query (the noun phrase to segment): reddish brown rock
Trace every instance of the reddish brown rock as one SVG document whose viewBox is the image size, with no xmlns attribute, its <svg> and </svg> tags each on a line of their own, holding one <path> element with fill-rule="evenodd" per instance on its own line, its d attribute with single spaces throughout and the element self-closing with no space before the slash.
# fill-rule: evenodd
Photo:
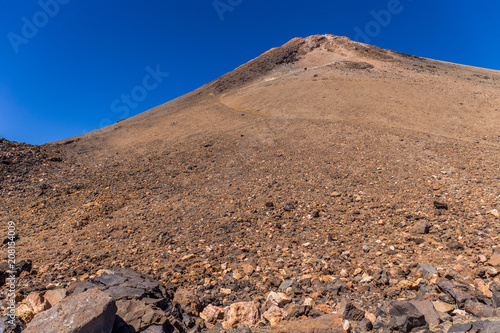
<svg viewBox="0 0 500 333">
<path fill-rule="evenodd" d="M 464 306 L 464 310 L 473 315 L 480 318 L 484 318 L 497 316 L 497 311 L 491 307 L 474 301 L 472 300 L 467 300 Z"/>
<path fill-rule="evenodd" d="M 26 299 L 26 303 L 33 311 L 35 315 L 48 309 L 51 308 L 51 304 L 47 301 L 41 293 L 37 292 L 31 292 Z"/>
<path fill-rule="evenodd" d="M 65 297 L 66 297 L 66 290 L 62 288 L 58 288 L 60 289 L 55 289 L 46 291 L 44 295 L 44 298 L 49 302 L 51 306 L 55 306 L 58 303 Z"/>
<path fill-rule="evenodd" d="M 200 314 L 200 316 L 205 322 L 210 324 L 214 324 L 219 320 L 220 320 L 224 318 L 224 310 L 221 308 L 210 304 L 210 305 L 206 306 Z"/>
<path fill-rule="evenodd" d="M 445 313 L 451 313 L 455 309 L 453 305 L 451 304 L 439 301 L 433 303 L 434 306 L 437 311 Z"/>
<path fill-rule="evenodd" d="M 16 310 L 15 312 L 16 316 L 23 320 L 26 323 L 30 323 L 35 316 L 35 314 L 32 308 L 26 304 L 21 304 Z"/>
<path fill-rule="evenodd" d="M 247 275 L 251 275 L 254 271 L 255 270 L 254 266 L 250 265 L 252 264 L 245 263 L 241 265 L 243 272 Z"/>
<path fill-rule="evenodd" d="M 272 333 L 288 333 L 292 332 L 297 333 L 345 333 L 341 317 L 339 314 L 326 314 L 314 319 L 310 319 L 293 321 L 283 322 L 275 326 Z"/>
<path fill-rule="evenodd" d="M 326 304 L 318 304 L 315 306 L 315 310 L 316 309 L 323 312 L 327 314 L 332 312 L 333 311 L 332 307 Z"/>
<path fill-rule="evenodd" d="M 491 256 L 489 260 L 489 264 L 492 266 L 500 266 L 500 253 L 496 253 Z"/>
<path fill-rule="evenodd" d="M 193 293 L 183 288 L 179 288 L 175 293 L 174 297 L 174 301 L 178 302 L 190 315 L 198 316 L 201 310 L 201 304 L 199 298 Z"/>
<path fill-rule="evenodd" d="M 267 311 L 263 313 L 262 317 L 266 320 L 273 326 L 282 321 L 285 316 L 286 316 L 286 312 L 282 309 L 275 305 L 272 305 Z"/>
</svg>

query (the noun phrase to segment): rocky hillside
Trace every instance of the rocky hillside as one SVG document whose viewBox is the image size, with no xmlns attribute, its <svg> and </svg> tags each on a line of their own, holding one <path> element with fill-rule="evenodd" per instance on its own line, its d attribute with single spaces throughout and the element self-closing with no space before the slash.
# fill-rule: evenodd
<svg viewBox="0 0 500 333">
<path fill-rule="evenodd" d="M 79 314 L 85 299 L 97 299 L 97 307 L 79 319 L 103 324 L 102 332 L 148 332 L 241 330 L 288 332 L 398 331 L 465 332 L 498 332 L 499 299 L 500 163 L 500 72 L 441 62 L 386 50 L 331 35 L 293 39 L 191 93 L 139 115 L 82 136 L 40 146 L 0 141 L 0 213 L 7 261 L 7 222 L 14 221 L 17 229 L 16 249 L 18 262 L 17 313 L 33 333 L 65 319 L 55 314 Z M 8 265 L 0 266 L 5 292 Z M 8 314 L 8 298 L 4 296 L 2 307 Z"/>
</svg>

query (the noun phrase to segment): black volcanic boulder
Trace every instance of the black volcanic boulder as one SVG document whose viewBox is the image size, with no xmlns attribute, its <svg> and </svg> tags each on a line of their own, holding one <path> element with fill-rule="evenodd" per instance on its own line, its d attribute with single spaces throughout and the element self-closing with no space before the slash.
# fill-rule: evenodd
<svg viewBox="0 0 500 333">
<path fill-rule="evenodd" d="M 364 311 L 359 309 L 348 299 L 343 298 L 345 299 L 342 299 L 339 311 L 343 318 L 344 319 L 355 321 L 359 321 L 363 319 L 365 315 Z"/>
<path fill-rule="evenodd" d="M 13 326 L 11 323 L 11 319 L 8 315 L 0 317 L 0 332 L 3 333 L 20 333 L 26 328 L 26 324 L 18 317 L 15 317 L 14 324 Z"/>
<path fill-rule="evenodd" d="M 116 301 L 117 311 L 117 315 L 125 322 L 127 326 L 131 326 L 138 332 L 142 331 L 152 325 L 164 326 L 165 327 L 171 327 L 166 313 L 162 310 L 141 300 L 132 299 L 130 300 L 120 300 Z"/>
<path fill-rule="evenodd" d="M 389 312 L 391 316 L 390 326 L 392 330 L 399 332 L 411 332 L 415 328 L 427 328 L 428 324 L 425 319 L 425 317 L 414 305 L 407 301 L 396 301 L 391 304 Z"/>
</svg>

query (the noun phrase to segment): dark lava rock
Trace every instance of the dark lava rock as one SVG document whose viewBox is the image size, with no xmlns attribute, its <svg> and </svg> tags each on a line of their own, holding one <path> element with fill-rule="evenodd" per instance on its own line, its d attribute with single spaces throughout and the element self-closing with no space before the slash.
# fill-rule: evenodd
<svg viewBox="0 0 500 333">
<path fill-rule="evenodd" d="M 414 305 L 407 301 L 397 301 L 392 303 L 389 312 L 392 315 L 390 323 L 391 328 L 399 332 L 411 332 L 415 328 L 424 328 L 428 327 L 428 323 L 426 321 L 424 316 Z"/>
<path fill-rule="evenodd" d="M 25 323 L 17 317 L 15 317 L 14 324 L 15 325 L 11 325 L 9 321 L 12 319 L 7 316 L 3 316 L 1 317 L 0 318 L 0 332 L 5 333 L 21 333 L 26 327 Z"/>
<path fill-rule="evenodd" d="M 373 325 L 373 330 L 376 332 L 389 332 L 389 323 L 386 322 L 380 318 L 379 317 Z"/>
<path fill-rule="evenodd" d="M 160 309 L 138 300 L 120 300 L 116 302 L 117 310 L 117 315 L 125 322 L 139 332 L 152 325 L 168 325 L 169 323 L 166 313 Z"/>
<path fill-rule="evenodd" d="M 480 318 L 491 317 L 496 316 L 497 314 L 494 308 L 493 308 L 470 299 L 466 301 L 464 306 L 464 310 L 473 315 Z"/>
<path fill-rule="evenodd" d="M 248 325 L 239 325 L 234 331 L 234 333 L 250 333 L 252 332 Z"/>
<path fill-rule="evenodd" d="M 426 279 L 434 275 L 437 275 L 437 270 L 435 267 L 425 264 L 420 264 L 418 267 L 418 269 Z"/>
<path fill-rule="evenodd" d="M 147 328 L 147 329 L 142 332 L 144 333 L 164 333 L 168 332 L 165 328 L 165 327 L 157 325 L 153 325 Z"/>
<path fill-rule="evenodd" d="M 126 278 L 122 276 L 114 274 L 108 274 L 100 276 L 94 279 L 94 281 L 105 285 L 109 287 L 121 284 L 125 282 Z"/>
<path fill-rule="evenodd" d="M 427 323 L 434 325 L 439 325 L 441 321 L 440 318 L 439 314 L 435 308 L 434 307 L 431 301 L 425 300 L 420 301 L 414 300 L 413 300 L 409 302 L 414 305 L 420 313 L 421 312 L 424 316 Z"/>
<path fill-rule="evenodd" d="M 285 320 L 289 320 L 293 318 L 297 318 L 304 315 L 306 317 L 311 309 L 311 307 L 307 305 L 304 306 L 297 306 L 290 310 L 288 314 L 285 318 Z"/>
<path fill-rule="evenodd" d="M 363 319 L 365 315 L 364 311 L 357 308 L 356 306 L 352 304 L 350 300 L 346 299 L 342 299 L 340 307 L 339 312 L 342 315 L 343 319 L 351 320 L 355 321 L 359 321 Z"/>
<path fill-rule="evenodd" d="M 389 279 L 387 274 L 384 270 L 380 269 L 377 269 L 374 274 L 374 280 L 377 285 L 389 285 Z"/>
<path fill-rule="evenodd" d="M 435 200 L 433 204 L 436 209 L 444 210 L 448 210 L 448 206 L 447 204 L 436 201 Z"/>
<path fill-rule="evenodd" d="M 202 305 L 197 295 L 183 288 L 179 288 L 174 295 L 174 301 L 180 304 L 187 312 L 190 315 L 198 316 L 202 309 Z"/>
<path fill-rule="evenodd" d="M 456 290 L 454 288 L 454 284 L 451 282 L 447 280 L 440 280 L 437 285 L 439 289 L 447 295 L 453 302 L 457 302 L 457 298 L 459 297 Z"/>
<path fill-rule="evenodd" d="M 470 331 L 471 328 L 472 330 L 472 325 L 471 323 L 467 323 L 465 324 L 457 324 L 453 325 L 448 329 L 447 333 L 465 333 Z"/>
<path fill-rule="evenodd" d="M 71 293 L 79 293 L 84 292 L 87 290 L 95 288 L 98 288 L 98 286 L 88 281 L 81 281 L 83 282 L 76 283 L 72 285 L 68 288 L 68 292 Z"/>
<path fill-rule="evenodd" d="M 141 289 L 126 287 L 119 286 L 115 286 L 105 290 L 111 297 L 115 300 L 126 298 L 141 297 L 145 296 L 145 289 Z"/>
<path fill-rule="evenodd" d="M 500 332 L 500 321 L 496 321 L 492 322 L 486 323 L 481 331 L 481 333 L 496 333 Z"/>
<path fill-rule="evenodd" d="M 364 318 L 357 324 L 356 328 L 356 332 L 368 332 L 372 330 L 373 329 L 373 325 L 369 319 L 365 318 Z"/>
</svg>

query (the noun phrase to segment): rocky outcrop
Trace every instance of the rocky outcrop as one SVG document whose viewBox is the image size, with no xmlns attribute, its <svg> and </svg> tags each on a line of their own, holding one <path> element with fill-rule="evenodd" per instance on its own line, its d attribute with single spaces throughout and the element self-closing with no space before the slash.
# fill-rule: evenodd
<svg viewBox="0 0 500 333">
<path fill-rule="evenodd" d="M 268 280 L 266 287 L 272 288 L 265 298 L 257 298 L 251 301 L 226 301 L 222 304 L 216 302 L 212 303 L 203 288 L 195 291 L 160 283 L 148 276 L 127 268 L 113 268 L 100 271 L 97 277 L 61 288 L 31 292 L 18 310 L 19 318 L 29 323 L 26 332 L 84 332 L 89 329 L 107 333 L 164 332 L 218 332 L 222 329 L 250 332 L 260 326 L 263 332 L 354 332 L 410 332 L 449 328 L 449 332 L 466 332 L 472 326 L 477 333 L 496 332 L 500 323 L 486 319 L 498 315 L 500 285 L 494 281 L 487 284 L 478 279 L 474 282 L 479 288 L 474 288 L 462 280 L 459 273 L 440 270 L 426 264 L 416 265 L 415 274 L 422 277 L 415 287 L 391 279 L 390 284 L 403 288 L 410 287 L 417 297 L 411 300 L 390 302 L 378 299 L 377 304 L 366 302 L 340 280 L 323 282 L 317 279 L 312 283 L 309 275 L 286 280 Z M 226 288 L 220 287 L 220 292 L 230 299 L 238 280 L 228 280 Z M 377 282 L 387 276 L 384 272 L 374 272 Z M 16 333 L 24 326 L 21 320 L 17 331 L 7 328 Z M 470 321 L 475 317 L 483 317 L 484 321 Z M 364 274 L 359 269 L 352 274 Z M 49 322 L 51 327 L 49 331 L 45 330 Z"/>
<path fill-rule="evenodd" d="M 23 332 L 28 333 L 111 333 L 117 308 L 114 301 L 105 293 L 97 289 L 94 289 L 78 294 L 66 298 L 50 309 L 39 314 L 28 324 L 27 329 Z"/>
</svg>

